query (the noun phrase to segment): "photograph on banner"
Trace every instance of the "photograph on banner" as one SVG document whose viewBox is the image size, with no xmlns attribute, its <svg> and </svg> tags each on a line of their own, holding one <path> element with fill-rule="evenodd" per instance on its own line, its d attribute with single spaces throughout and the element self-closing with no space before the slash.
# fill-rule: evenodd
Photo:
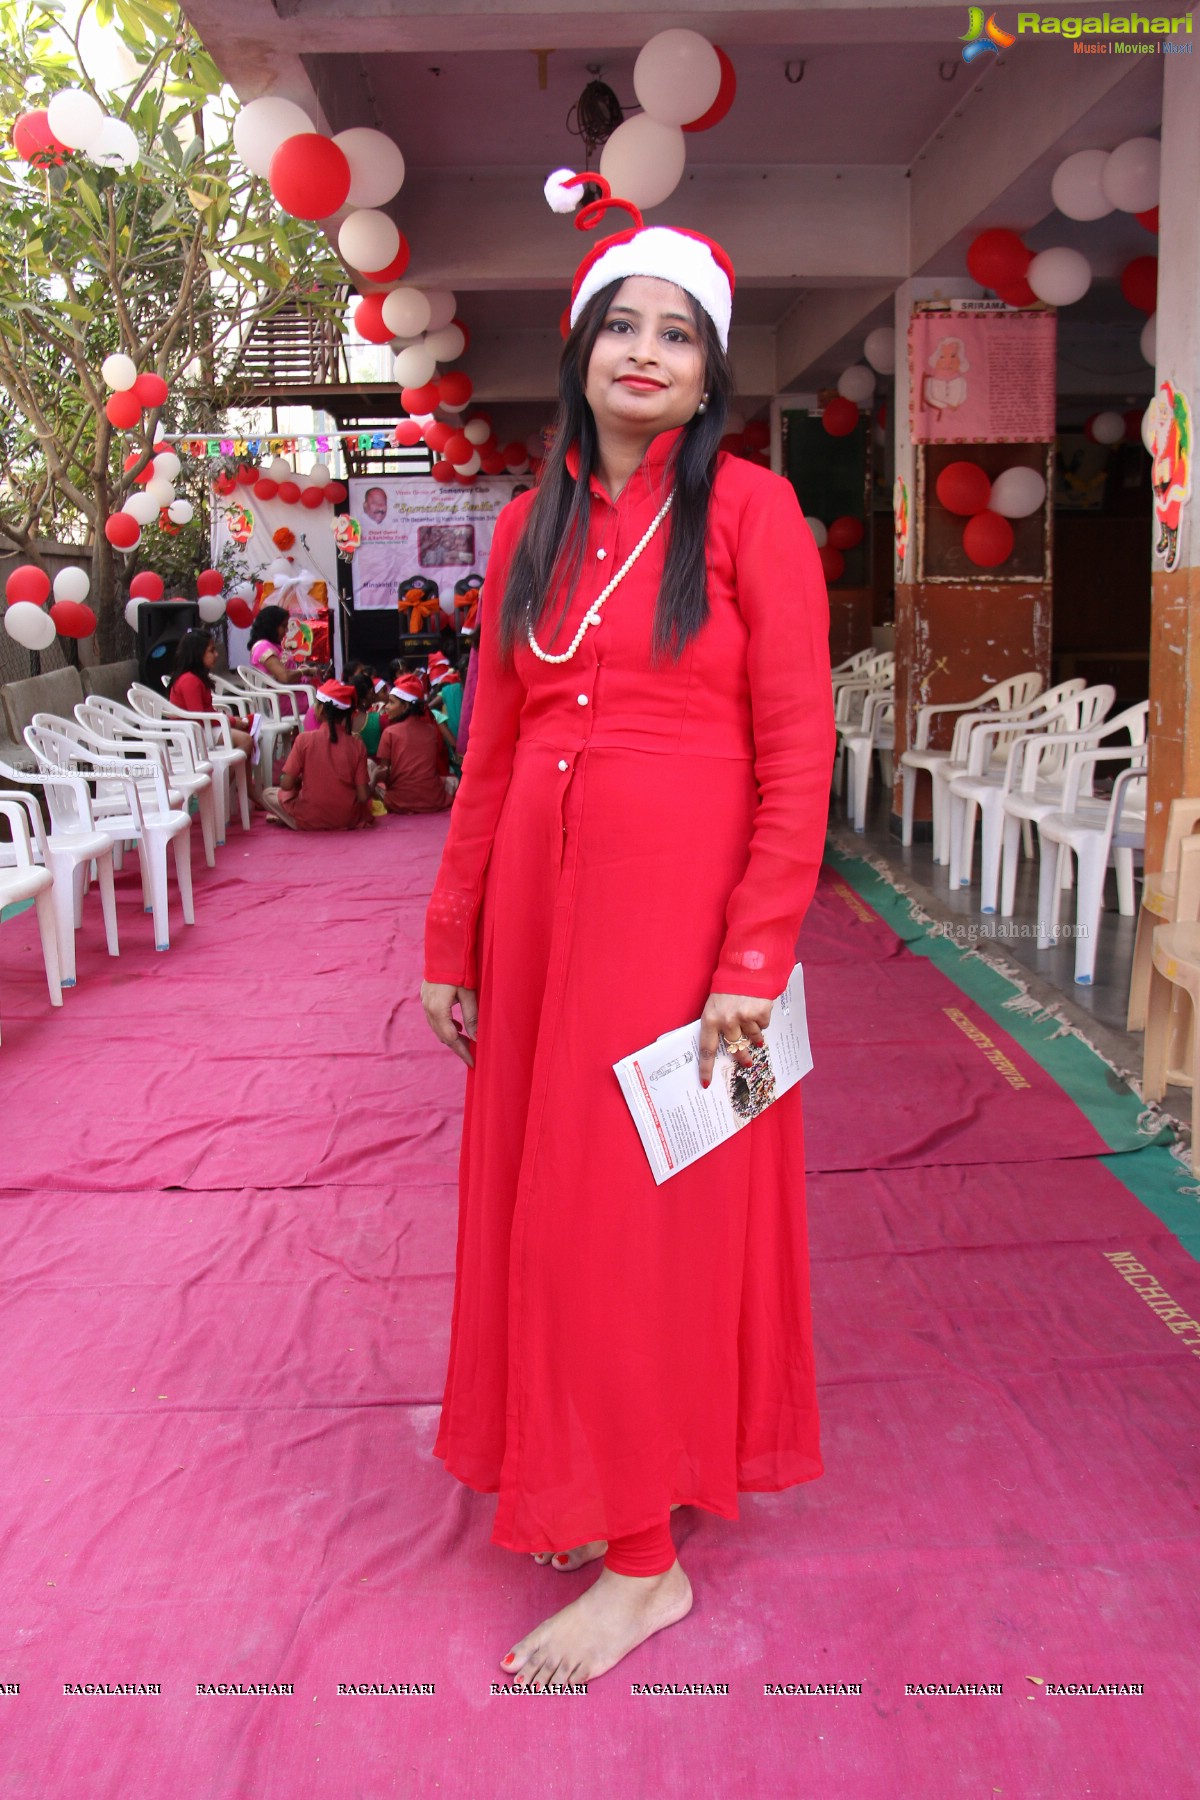
<svg viewBox="0 0 1200 1800">
<path fill-rule="evenodd" d="M 1056 315 L 1034 312 L 979 313 L 947 310 L 912 314 L 909 327 L 910 410 L 913 443 L 1004 442 L 1049 442 L 1055 437 Z"/>
<path fill-rule="evenodd" d="M 515 477 L 491 477 L 470 487 L 439 483 L 430 477 L 371 476 L 350 479 L 349 513 L 358 523 L 362 539 L 352 561 L 354 610 L 394 610 L 415 577 L 436 582 L 442 611 L 453 611 L 455 584 L 472 573 L 485 574 L 496 519 L 515 491 L 529 485 Z"/>
</svg>

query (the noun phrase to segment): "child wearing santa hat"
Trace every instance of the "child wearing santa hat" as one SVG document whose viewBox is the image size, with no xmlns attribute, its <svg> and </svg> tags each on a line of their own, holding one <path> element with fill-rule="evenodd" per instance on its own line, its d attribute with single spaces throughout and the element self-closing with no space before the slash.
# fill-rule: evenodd
<svg viewBox="0 0 1200 1800">
<path fill-rule="evenodd" d="M 390 813 L 438 811 L 449 806 L 459 781 L 450 773 L 448 752 L 425 707 L 422 681 L 416 671 L 399 676 L 390 690 L 384 717 L 387 722 L 381 739 L 375 791 Z"/>
<path fill-rule="evenodd" d="M 354 830 L 372 823 L 366 747 L 350 726 L 357 695 L 351 685 L 331 679 L 316 690 L 318 730 L 298 735 L 284 766 L 280 786 L 266 788 L 262 799 L 273 820 L 296 830 Z"/>
</svg>

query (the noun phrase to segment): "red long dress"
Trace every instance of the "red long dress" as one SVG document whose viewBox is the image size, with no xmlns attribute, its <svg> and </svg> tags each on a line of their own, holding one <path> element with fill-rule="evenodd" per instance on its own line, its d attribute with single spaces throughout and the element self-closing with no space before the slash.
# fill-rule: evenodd
<svg viewBox="0 0 1200 1800">
<path fill-rule="evenodd" d="M 661 528 L 565 665 L 543 664 L 523 640 L 507 670 L 498 659 L 497 622 L 509 561 L 534 496 L 518 497 L 497 520 L 482 611 L 480 676 L 468 750 L 426 923 L 426 979 L 478 989 L 476 1065 L 467 1072 L 451 1351 L 435 1454 L 468 1486 L 499 1494 L 492 1541 L 518 1551 L 547 1551 L 638 1532 L 663 1520 L 676 1500 L 736 1519 L 738 1490 L 776 1491 L 822 1474 L 811 1337 L 800 1085 L 735 1136 L 657 1188 L 611 1065 L 662 1032 L 700 1016 L 711 990 L 775 998 L 785 987 L 822 856 L 833 748 L 827 600 L 820 560 L 790 484 L 758 467 L 722 455 L 711 504 L 708 544 L 710 617 L 676 664 L 650 665 L 650 637 L 667 533 Z M 595 481 L 583 574 L 562 629 L 547 642 L 561 596 L 537 634 L 543 650 L 565 651 L 590 604 L 639 540 L 666 497 L 676 432 L 660 434 L 614 504 Z"/>
</svg>

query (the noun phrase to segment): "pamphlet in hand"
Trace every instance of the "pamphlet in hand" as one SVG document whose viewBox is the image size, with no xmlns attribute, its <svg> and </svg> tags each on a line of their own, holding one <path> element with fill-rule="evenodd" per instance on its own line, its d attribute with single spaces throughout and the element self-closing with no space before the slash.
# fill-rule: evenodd
<svg viewBox="0 0 1200 1800">
<path fill-rule="evenodd" d="M 613 1065 L 658 1185 L 740 1130 L 812 1068 L 805 1009 L 802 966 L 797 964 L 782 995 L 774 1002 L 762 1049 L 754 1052 L 751 1066 L 743 1067 L 719 1046 L 710 1087 L 705 1091 L 699 1082 L 700 1020 L 670 1031 Z"/>
</svg>

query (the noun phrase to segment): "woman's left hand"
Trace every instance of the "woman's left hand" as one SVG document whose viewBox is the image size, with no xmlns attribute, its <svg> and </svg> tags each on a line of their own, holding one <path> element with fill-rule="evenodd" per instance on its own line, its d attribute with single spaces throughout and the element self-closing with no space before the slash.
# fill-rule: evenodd
<svg viewBox="0 0 1200 1800">
<path fill-rule="evenodd" d="M 699 1073 L 702 1087 L 709 1086 L 720 1039 L 730 1041 L 742 1036 L 749 1040 L 749 1048 L 731 1052 L 733 1059 L 742 1066 L 750 1066 L 752 1050 L 761 1045 L 763 1032 L 770 1021 L 774 1002 L 755 997 L 712 992 L 704 1009 L 701 1020 Z"/>
</svg>

